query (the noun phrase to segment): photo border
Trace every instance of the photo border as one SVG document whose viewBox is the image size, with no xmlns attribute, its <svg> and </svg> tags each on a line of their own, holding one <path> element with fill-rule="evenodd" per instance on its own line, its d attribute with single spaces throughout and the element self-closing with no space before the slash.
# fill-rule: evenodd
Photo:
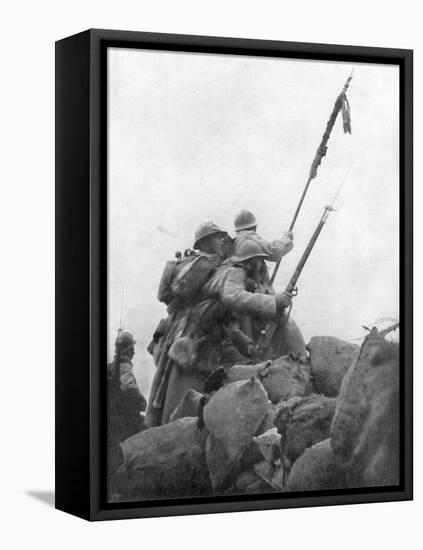
<svg viewBox="0 0 423 550">
<path fill-rule="evenodd" d="M 86 360 L 80 362 L 72 381 L 80 383 L 81 399 L 71 406 L 63 404 L 71 374 L 62 371 L 70 367 L 70 361 L 60 350 L 64 343 L 64 330 L 68 324 L 80 322 L 73 310 L 69 312 L 67 322 L 63 320 L 65 306 L 60 285 L 56 297 L 57 321 L 61 323 L 56 334 L 58 351 L 56 358 L 56 412 L 62 420 L 56 421 L 56 507 L 91 520 L 100 520 L 241 511 L 407 500 L 412 499 L 412 352 L 413 335 L 412 302 L 412 179 L 413 55 L 412 50 L 271 41 L 262 40 L 103 30 L 93 29 L 56 43 L 56 177 L 57 193 L 66 176 L 60 170 L 68 161 L 63 151 L 78 127 L 84 136 L 72 160 L 82 165 L 79 184 L 75 207 L 88 223 L 74 238 L 73 246 L 82 251 L 85 259 L 83 284 L 88 286 L 89 317 L 81 335 L 88 337 L 88 352 L 79 339 L 75 341 Z M 104 367 L 107 363 L 107 49 L 123 48 L 303 59 L 398 65 L 400 73 L 400 158 L 399 163 L 400 185 L 400 369 L 400 421 L 401 473 L 399 486 L 275 494 L 180 498 L 117 503 L 107 503 L 107 435 L 106 394 L 107 384 Z M 70 90 L 58 82 L 58 76 L 71 87 L 85 89 L 84 99 L 74 105 L 75 112 L 63 113 Z M 65 239 L 70 230 L 65 223 L 61 196 L 56 202 L 57 227 Z M 80 475 L 76 488 L 66 476 L 66 452 L 75 452 L 75 445 L 79 448 L 73 463 L 73 482 Z M 62 65 L 66 49 L 69 65 L 81 69 L 71 83 Z M 56 275 L 64 279 L 66 268 L 58 259 Z M 73 428 L 74 437 L 62 433 L 64 428 Z M 76 423 L 82 419 L 87 422 L 86 429 Z M 75 127 L 70 133 L 64 130 L 70 123 Z M 82 409 L 75 417 L 73 409 L 79 405 Z M 89 372 L 89 382 L 87 386 L 85 368 Z M 84 185 L 88 185 L 89 193 L 84 195 Z M 77 300 L 86 300 L 87 296 L 83 293 Z M 86 310 L 82 304 L 79 313 Z M 58 207 L 63 213 L 58 217 Z"/>
</svg>

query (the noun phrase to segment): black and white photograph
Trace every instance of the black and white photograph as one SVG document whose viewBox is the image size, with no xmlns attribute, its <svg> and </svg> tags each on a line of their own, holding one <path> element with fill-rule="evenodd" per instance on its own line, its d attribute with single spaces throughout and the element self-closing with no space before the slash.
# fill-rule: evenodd
<svg viewBox="0 0 423 550">
<path fill-rule="evenodd" d="M 129 503 L 181 498 L 279 494 L 280 498 L 303 492 L 399 487 L 400 483 L 400 75 L 399 65 L 133 48 L 108 47 L 107 56 L 107 374 L 107 503 Z"/>
<path fill-rule="evenodd" d="M 23 0 L 2 5 L 1 206 L 2 264 L 0 286 L 2 317 L 1 451 L 1 548 L 130 550 L 139 545 L 158 550 L 214 550 L 218 548 L 312 550 L 414 549 L 422 531 L 423 496 L 423 401 L 420 397 L 422 270 L 423 200 L 422 148 L 423 40 L 419 3 L 409 0 L 399 3 L 253 0 L 143 0 L 50 2 Z"/>
</svg>

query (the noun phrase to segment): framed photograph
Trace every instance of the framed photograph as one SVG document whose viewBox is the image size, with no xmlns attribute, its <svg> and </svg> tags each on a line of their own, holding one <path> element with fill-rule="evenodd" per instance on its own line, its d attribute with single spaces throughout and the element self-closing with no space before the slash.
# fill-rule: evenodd
<svg viewBox="0 0 423 550">
<path fill-rule="evenodd" d="M 412 50 L 98 30 L 90 30 L 56 42 L 56 507 L 85 519 L 97 520 L 403 500 L 412 499 Z"/>
</svg>

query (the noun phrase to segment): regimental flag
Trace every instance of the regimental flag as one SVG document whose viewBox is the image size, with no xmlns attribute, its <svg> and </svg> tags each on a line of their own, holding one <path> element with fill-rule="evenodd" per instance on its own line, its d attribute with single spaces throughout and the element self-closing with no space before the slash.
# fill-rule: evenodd
<svg viewBox="0 0 423 550">
<path fill-rule="evenodd" d="M 334 125 L 339 112 L 342 111 L 343 127 L 345 133 L 351 133 L 351 125 L 350 106 L 346 94 L 346 92 L 350 84 L 352 77 L 352 72 L 346 82 L 341 92 L 337 98 L 334 107 L 327 123 L 326 128 L 310 169 L 309 177 L 309 181 L 315 178 L 317 174 L 317 170 L 323 158 L 327 152 L 327 144 Z"/>
</svg>

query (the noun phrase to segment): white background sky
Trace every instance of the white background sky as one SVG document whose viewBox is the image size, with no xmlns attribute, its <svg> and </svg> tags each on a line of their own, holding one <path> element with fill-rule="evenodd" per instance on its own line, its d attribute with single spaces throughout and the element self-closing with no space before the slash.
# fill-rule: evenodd
<svg viewBox="0 0 423 550">
<path fill-rule="evenodd" d="M 336 98 L 353 67 L 355 73 L 348 93 L 352 115 L 352 135 L 343 133 L 340 115 L 330 138 L 328 152 L 309 191 L 294 230 L 296 248 L 284 259 L 275 286 L 284 289 L 326 205 L 330 202 L 345 174 L 350 172 L 336 205 L 302 274 L 292 313 L 308 341 L 312 335 L 333 335 L 350 340 L 363 334 L 362 323 L 367 325 L 381 317 L 398 315 L 398 69 L 393 66 L 323 62 L 266 58 L 112 49 L 109 53 L 109 357 L 113 352 L 113 345 L 119 321 L 122 285 L 124 289 L 124 326 L 136 335 L 135 373 L 146 394 L 155 368 L 146 348 L 157 323 L 165 314 L 165 307 L 156 300 L 158 284 L 164 264 L 178 250 L 192 246 L 194 230 L 203 220 L 212 219 L 232 233 L 234 216 L 242 207 L 253 211 L 259 222 L 258 232 L 268 240 L 276 237 L 289 226 L 315 153 Z"/>
</svg>

